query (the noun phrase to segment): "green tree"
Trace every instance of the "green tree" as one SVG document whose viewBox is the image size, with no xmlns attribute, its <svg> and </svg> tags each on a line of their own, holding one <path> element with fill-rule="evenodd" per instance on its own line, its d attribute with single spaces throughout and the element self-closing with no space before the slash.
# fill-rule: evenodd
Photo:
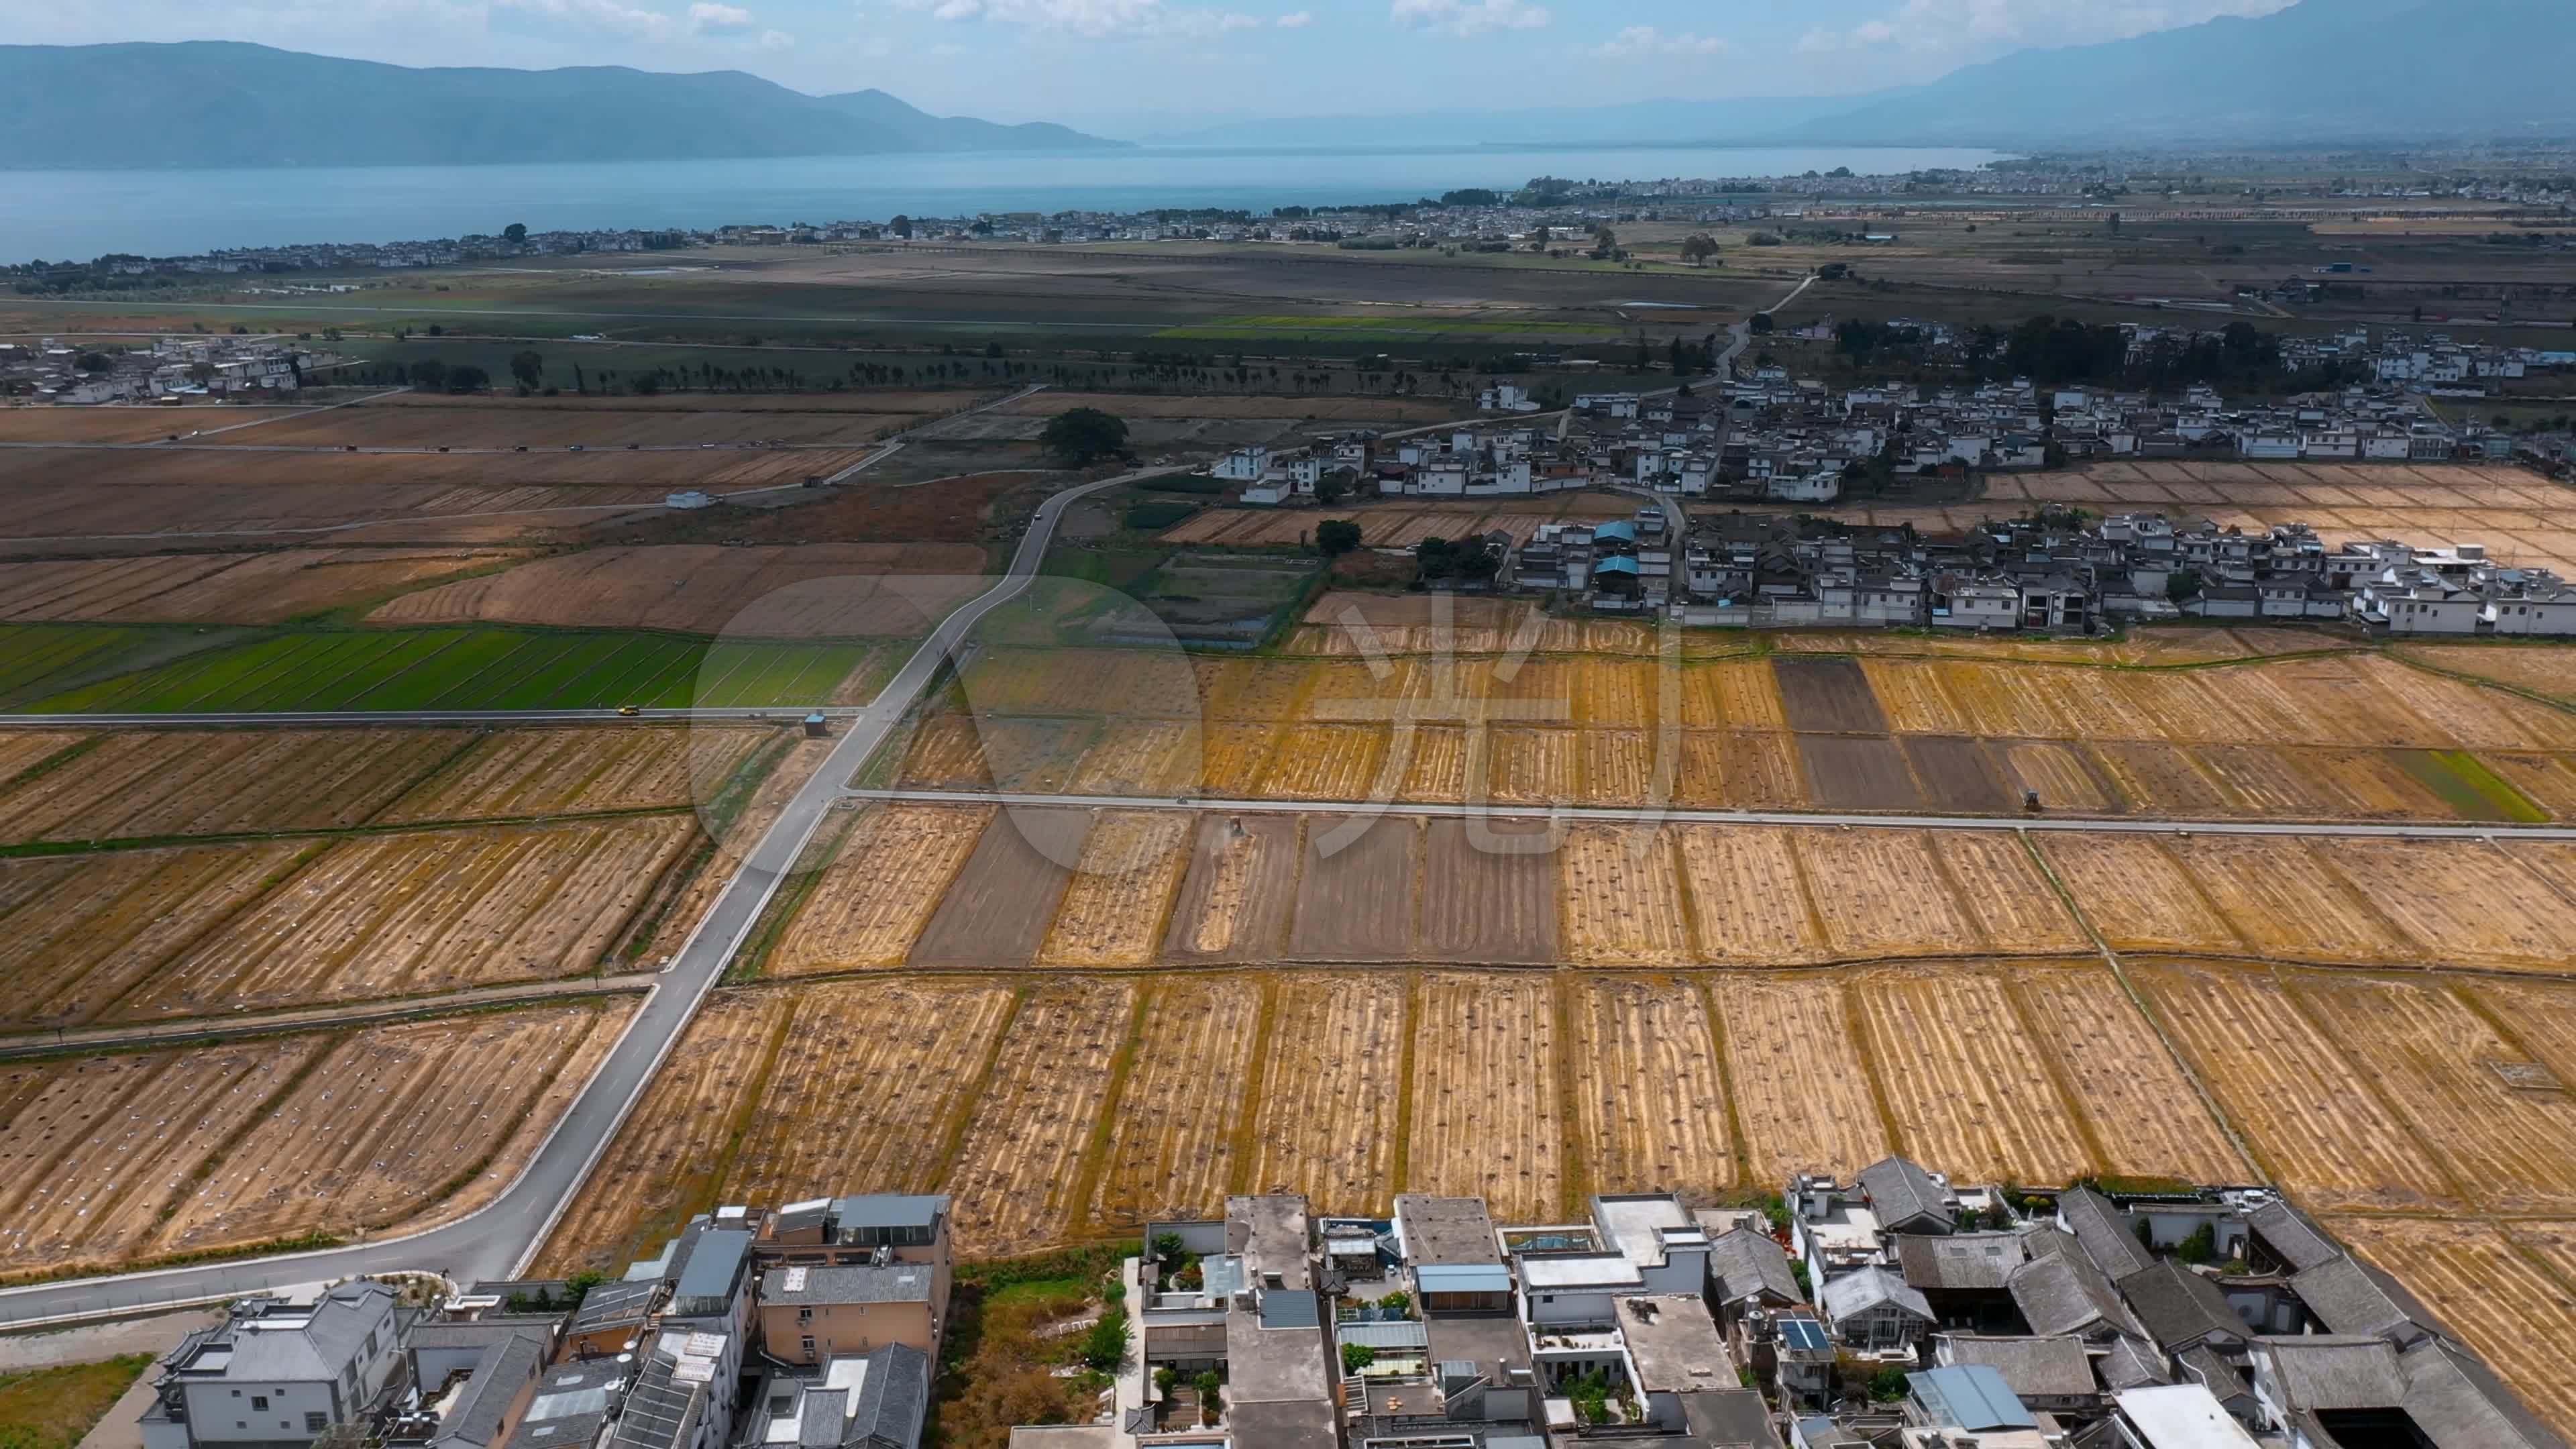
<svg viewBox="0 0 2576 1449">
<path fill-rule="evenodd" d="M 1373 1347 L 1357 1343 L 1344 1343 L 1340 1349 L 1343 1372 L 1347 1375 L 1355 1375 L 1375 1362 L 1377 1355 Z"/>
<path fill-rule="evenodd" d="M 218 369 L 210 362 L 200 360 L 190 364 L 186 372 L 192 382 L 202 388 L 210 384 L 218 374 Z"/>
<path fill-rule="evenodd" d="M 890 222 L 889 229 L 896 237 L 907 240 L 911 239 L 914 233 L 913 224 L 908 215 L 898 214 Z"/>
<path fill-rule="evenodd" d="M 1702 265 L 1719 253 L 1720 247 L 1714 238 L 1704 233 L 1694 233 L 1684 240 L 1680 249 L 1682 258 L 1687 264 Z"/>
<path fill-rule="evenodd" d="M 1351 551 L 1360 545 L 1362 537 L 1361 527 L 1356 520 L 1336 519 L 1323 521 L 1317 528 L 1315 538 L 1317 549 L 1329 557 L 1336 557 Z"/>
<path fill-rule="evenodd" d="M 1412 1313 L 1413 1300 L 1408 1293 L 1401 1291 L 1393 1291 L 1376 1300 L 1373 1306 L 1382 1310 L 1408 1316 Z"/>
<path fill-rule="evenodd" d="M 1769 335 L 1774 332 L 1776 324 L 1771 314 L 1767 312 L 1752 314 L 1747 325 L 1751 335 L 1760 336 Z"/>
<path fill-rule="evenodd" d="M 1130 1342 L 1130 1326 L 1123 1307 L 1111 1306 L 1083 1337 L 1082 1358 L 1085 1366 L 1102 1373 L 1116 1372 L 1126 1360 Z"/>
<path fill-rule="evenodd" d="M 2177 1246 L 2176 1255 L 2186 1265 L 2199 1265 L 2214 1261 L 2217 1256 L 2214 1226 L 2208 1223 L 2201 1223 Z"/>
<path fill-rule="evenodd" d="M 434 391 L 445 387 L 448 370 L 443 362 L 435 358 L 425 358 L 413 362 L 408 369 L 409 381 L 416 387 L 426 390 Z"/>
<path fill-rule="evenodd" d="M 514 222 L 506 226 L 502 233 L 502 240 L 514 246 L 524 245 L 528 236 L 528 227 L 523 223 Z"/>
<path fill-rule="evenodd" d="M 1047 423 L 1038 440 L 1043 448 L 1065 466 L 1077 468 L 1126 452 L 1128 428 L 1122 419 L 1094 408 L 1079 407 L 1058 414 Z"/>
<path fill-rule="evenodd" d="M 2169 574 L 2167 594 L 2171 603 L 2182 604 L 2200 596 L 2205 585 L 2198 570 L 2182 569 Z"/>
<path fill-rule="evenodd" d="M 87 351 L 78 354 L 75 360 L 80 371 L 93 375 L 104 373 L 112 368 L 113 360 L 107 353 L 99 351 Z"/>
<path fill-rule="evenodd" d="M 1868 1380 L 1868 1394 L 1875 1403 L 1891 1403 L 1903 1401 L 1909 1394 L 1906 1371 L 1896 1365 L 1879 1368 Z"/>
<path fill-rule="evenodd" d="M 533 390 L 542 385 L 542 356 L 533 350 L 521 350 L 511 356 L 508 366 L 514 378 L 521 387 Z"/>
<path fill-rule="evenodd" d="M 1354 472 L 1347 469 L 1335 469 L 1323 474 L 1318 478 L 1315 495 L 1320 505 L 1329 507 L 1337 504 L 1349 494 L 1356 480 Z"/>
<path fill-rule="evenodd" d="M 460 394 L 487 390 L 490 385 L 490 376 L 484 368 L 471 364 L 458 364 L 447 369 L 446 384 L 449 392 Z"/>
</svg>

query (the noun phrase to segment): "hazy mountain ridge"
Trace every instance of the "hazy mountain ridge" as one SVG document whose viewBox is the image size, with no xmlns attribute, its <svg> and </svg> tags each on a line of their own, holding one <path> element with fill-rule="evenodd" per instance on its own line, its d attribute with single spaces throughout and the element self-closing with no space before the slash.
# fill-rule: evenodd
<svg viewBox="0 0 2576 1449">
<path fill-rule="evenodd" d="M 15 167 L 73 169 L 424 165 L 738 158 L 935 152 L 1088 150 L 1123 146 L 1051 124 L 1010 125 L 929 115 L 877 90 L 813 97 L 740 72 L 657 74 L 616 66 L 537 71 L 485 68 L 416 69 L 224 42 L 89 46 L 0 46 L 0 151 Z"/>
</svg>

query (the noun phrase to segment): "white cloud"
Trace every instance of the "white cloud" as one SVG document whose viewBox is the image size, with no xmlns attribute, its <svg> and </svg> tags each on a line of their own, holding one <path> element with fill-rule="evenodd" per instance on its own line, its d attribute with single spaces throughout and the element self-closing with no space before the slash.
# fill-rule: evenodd
<svg viewBox="0 0 2576 1449">
<path fill-rule="evenodd" d="M 763 31 L 758 41 L 759 47 L 764 50 L 779 51 L 793 49 L 796 44 L 795 37 L 787 33 L 774 29 Z"/>
<path fill-rule="evenodd" d="M 738 34 L 748 32 L 755 22 L 750 11 L 739 7 L 703 0 L 689 6 L 688 12 L 691 31 L 701 34 Z"/>
<path fill-rule="evenodd" d="M 1890 47 L 1919 52 L 2062 46 L 2116 40 L 2227 16 L 2263 16 L 2288 7 L 2290 0 L 2050 0 L 1905 0 L 1885 17 L 1844 30 L 1812 29 L 1797 44 L 1801 52 L 1822 53 Z"/>
<path fill-rule="evenodd" d="M 896 0 L 903 9 L 927 12 L 933 19 L 952 22 L 979 20 L 1094 38 L 1134 36 L 1204 38 L 1261 25 L 1257 18 L 1244 14 L 1196 8 L 1169 8 L 1159 0 Z"/>
<path fill-rule="evenodd" d="M 1275 23 L 1280 29 L 1301 29 L 1312 25 L 1316 21 L 1313 12 L 1303 10 L 1279 16 Z"/>
<path fill-rule="evenodd" d="M 571 24 L 638 39 L 660 41 L 672 38 L 679 30 L 676 20 L 665 14 L 621 4 L 614 0 L 491 0 L 496 10 L 513 10 Z"/>
<path fill-rule="evenodd" d="M 1535 29 L 1547 26 L 1552 18 L 1548 10 L 1525 0 L 1393 0 L 1390 18 L 1397 25 L 1463 37 L 1499 30 Z"/>
<path fill-rule="evenodd" d="M 1732 54 L 1736 47 L 1723 37 L 1704 36 L 1693 33 L 1668 34 L 1651 25 L 1629 26 L 1592 52 L 1600 58 L 1612 60 L 1638 60 L 1659 57 L 1717 57 Z"/>
</svg>

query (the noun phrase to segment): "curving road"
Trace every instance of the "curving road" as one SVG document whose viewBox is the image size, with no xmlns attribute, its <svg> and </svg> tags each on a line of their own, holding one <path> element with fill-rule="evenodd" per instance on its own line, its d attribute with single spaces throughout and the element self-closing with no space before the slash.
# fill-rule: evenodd
<svg viewBox="0 0 2576 1449">
<path fill-rule="evenodd" d="M 519 1175 L 495 1202 L 454 1222 L 407 1236 L 333 1249 L 0 1290 L 0 1328 L 118 1316 L 180 1304 L 217 1301 L 264 1289 L 392 1270 L 432 1268 L 462 1279 L 510 1275 L 526 1264 L 604 1150 L 710 989 L 716 983 L 857 769 L 887 739 L 945 662 L 960 653 L 970 632 L 988 613 L 1029 589 L 1064 512 L 1083 497 L 1169 471 L 1153 467 L 1055 493 L 1041 504 L 1001 580 L 945 618 L 871 705 L 848 716 L 841 740 L 745 858 L 633 1018 L 613 1050 Z"/>
</svg>

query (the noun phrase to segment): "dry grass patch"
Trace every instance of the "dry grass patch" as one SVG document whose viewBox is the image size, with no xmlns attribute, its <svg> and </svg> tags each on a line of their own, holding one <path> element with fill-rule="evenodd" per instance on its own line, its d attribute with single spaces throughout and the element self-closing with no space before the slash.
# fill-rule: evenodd
<svg viewBox="0 0 2576 1449">
<path fill-rule="evenodd" d="M 868 807 L 855 823 L 766 964 L 768 973 L 784 976 L 900 965 L 996 814 L 995 807 L 894 802 Z"/>
<path fill-rule="evenodd" d="M 1235 1165 L 1236 1129 L 1245 1112 L 1264 987 L 1252 977 L 1180 979 L 1155 985 L 1148 1000 L 1134 1067 L 1116 1107 L 1095 1216 L 1099 1226 L 1139 1227 L 1148 1220 L 1219 1216 Z"/>
<path fill-rule="evenodd" d="M 1408 1191 L 1484 1197 L 1501 1221 L 1545 1221 L 1564 1210 L 1564 1128 L 1559 1109 L 1555 998 L 1551 980 L 1519 976 L 1432 974 L 1422 978 L 1405 1181 Z"/>
<path fill-rule="evenodd" d="M 1825 829 L 1799 832 L 1796 844 L 1829 947 L 1838 959 L 1973 954 L 1982 948 L 1983 936 L 1956 898 L 1935 857 L 1928 832 L 1878 829 Z"/>
<path fill-rule="evenodd" d="M 1062 981 L 1032 989 L 1011 1023 L 1004 1052 L 978 1103 L 953 1170 L 941 1185 L 954 1201 L 957 1250 L 961 1258 L 1002 1257 L 1034 1252 L 1063 1240 L 1087 1205 L 1080 1200 L 1079 1163 L 1107 1104 L 1112 1064 L 1126 1037 L 1137 988 L 1125 983 Z"/>
<path fill-rule="evenodd" d="M 1888 1090 L 1888 1102 L 1907 1156 L 1966 1181 L 2071 1182 L 2094 1166 L 2071 1112 L 2040 1067 L 2041 1047 L 2027 1034 L 1997 978 L 1974 970 L 1920 969 L 1866 974 L 1851 982 L 1851 994 Z"/>
<path fill-rule="evenodd" d="M 1869 1085 L 1871 1078 L 1840 979 L 1827 973 L 1770 978 L 1730 972 L 1711 979 L 1708 990 L 1720 1017 L 1727 1070 L 1746 1140 L 1751 1183 L 1784 1183 L 1796 1173 L 1811 1171 L 1847 1176 L 1890 1153 L 1893 1140 Z"/>
<path fill-rule="evenodd" d="M 1724 1076 L 1706 1002 L 1695 984 L 1671 978 L 1592 978 L 1574 982 L 1568 1010 L 1577 1140 L 1587 1145 L 1589 1179 L 1605 1191 L 1718 1192 L 1735 1185 L 1736 1172 Z"/>
</svg>

